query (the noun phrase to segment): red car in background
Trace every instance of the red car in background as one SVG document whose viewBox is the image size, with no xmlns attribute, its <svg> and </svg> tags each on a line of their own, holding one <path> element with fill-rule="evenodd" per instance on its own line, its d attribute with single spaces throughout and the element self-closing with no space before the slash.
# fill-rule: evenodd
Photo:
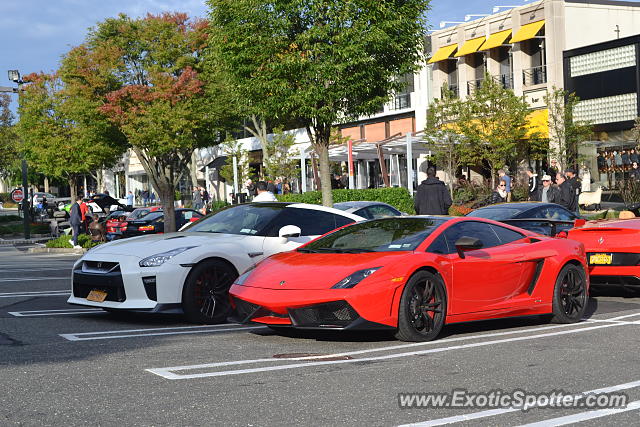
<svg viewBox="0 0 640 427">
<path fill-rule="evenodd" d="M 137 208 L 130 212 L 119 211 L 113 212 L 107 216 L 105 224 L 106 234 L 106 238 L 108 241 L 120 239 L 124 237 L 123 234 L 127 227 L 128 221 L 138 220 L 151 212 L 159 211 L 162 208 L 158 206 L 149 207 Z"/>
<path fill-rule="evenodd" d="M 518 316 L 552 314 L 556 323 L 573 323 L 581 320 L 586 308 L 589 286 L 584 246 L 573 240 L 552 238 L 487 219 L 465 217 L 459 218 L 445 217 L 406 216 L 372 220 L 350 225 L 331 232 L 293 251 L 273 255 L 236 279 L 230 290 L 238 321 L 262 323 L 274 329 L 290 328 L 311 329 L 394 329 L 397 338 L 408 341 L 426 341 L 436 338 L 445 324 Z"/>
<path fill-rule="evenodd" d="M 567 231 L 567 238 L 576 240 L 584 244 L 587 255 L 587 261 L 592 285 L 596 287 L 621 287 L 636 292 L 640 291 L 640 218 L 633 218 L 629 219 L 603 220 L 588 221 Z"/>
</svg>

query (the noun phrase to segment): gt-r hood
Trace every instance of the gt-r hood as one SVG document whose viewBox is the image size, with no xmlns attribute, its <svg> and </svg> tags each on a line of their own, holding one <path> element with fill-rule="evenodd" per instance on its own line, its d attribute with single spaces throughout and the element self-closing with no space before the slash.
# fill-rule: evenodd
<svg viewBox="0 0 640 427">
<path fill-rule="evenodd" d="M 90 250 L 86 255 L 130 255 L 142 258 L 174 249 L 188 246 L 217 245 L 227 243 L 238 244 L 249 236 L 215 233 L 177 232 L 176 233 L 156 234 L 125 239 L 115 241 L 98 246 Z"/>
<path fill-rule="evenodd" d="M 328 289 L 346 277 L 360 270 L 369 268 L 389 266 L 400 261 L 402 257 L 406 257 L 409 252 L 395 252 L 350 254 L 322 253 L 301 253 L 293 251 L 275 255 L 259 263 L 243 285 L 258 288 L 284 290 L 315 290 Z M 381 271 L 377 271 L 364 280 L 374 280 L 380 276 Z"/>
</svg>

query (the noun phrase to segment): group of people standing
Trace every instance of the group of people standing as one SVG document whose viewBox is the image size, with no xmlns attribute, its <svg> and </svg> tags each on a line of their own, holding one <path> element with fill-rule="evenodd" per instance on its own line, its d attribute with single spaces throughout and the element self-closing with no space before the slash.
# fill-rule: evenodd
<svg viewBox="0 0 640 427">
<path fill-rule="evenodd" d="M 526 169 L 528 181 L 528 200 L 533 201 L 538 201 L 558 204 L 564 207 L 571 212 L 579 213 L 578 200 L 581 190 L 581 184 L 575 169 L 569 168 L 563 173 L 559 172 L 554 168 L 550 168 L 548 173 L 542 176 L 541 181 L 531 166 Z M 507 175 L 505 170 L 500 170 L 499 173 L 500 180 L 498 186 L 491 196 L 490 200 L 490 204 L 507 202 L 511 201 L 511 178 Z"/>
<path fill-rule="evenodd" d="M 210 196 L 208 192 L 205 188 L 194 185 L 192 195 L 192 206 L 194 210 L 200 211 L 205 215 L 210 201 Z"/>
</svg>

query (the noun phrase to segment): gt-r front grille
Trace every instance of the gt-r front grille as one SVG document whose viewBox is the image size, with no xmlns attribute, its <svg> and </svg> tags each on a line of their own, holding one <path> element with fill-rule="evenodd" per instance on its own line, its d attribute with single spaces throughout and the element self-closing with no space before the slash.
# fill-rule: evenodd
<svg viewBox="0 0 640 427">
<path fill-rule="evenodd" d="M 312 327 L 320 326 L 329 327 L 345 327 L 360 317 L 358 314 L 346 301 L 336 301 L 295 309 L 289 309 L 289 314 L 295 326 Z"/>
<path fill-rule="evenodd" d="M 118 302 L 122 302 L 126 300 L 126 295 L 119 266 L 112 271 L 102 273 L 86 272 L 80 269 L 73 271 L 73 295 L 78 298 L 87 298 L 88 294 L 93 290 L 98 290 L 108 293 L 104 301 Z"/>
<path fill-rule="evenodd" d="M 81 268 L 82 272 L 91 273 L 108 273 L 116 271 L 120 271 L 119 262 L 97 261 L 83 261 Z"/>
</svg>

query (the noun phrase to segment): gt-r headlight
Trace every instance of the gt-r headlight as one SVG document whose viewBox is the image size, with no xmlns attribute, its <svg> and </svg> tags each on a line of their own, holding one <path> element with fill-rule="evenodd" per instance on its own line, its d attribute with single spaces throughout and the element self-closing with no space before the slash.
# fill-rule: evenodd
<svg viewBox="0 0 640 427">
<path fill-rule="evenodd" d="M 253 266 L 249 267 L 246 271 L 235 280 L 233 284 L 236 285 L 242 286 L 247 279 L 251 274 L 255 268 L 257 266 Z"/>
<path fill-rule="evenodd" d="M 364 279 L 372 274 L 376 271 L 382 267 L 375 267 L 357 271 L 343 279 L 334 285 L 333 284 L 332 289 L 343 289 L 352 288 Z"/>
<path fill-rule="evenodd" d="M 189 247 L 182 247 L 178 248 L 165 252 L 156 254 L 143 259 L 139 263 L 139 267 L 156 267 L 161 265 L 173 257 L 181 253 L 190 249 L 194 248 L 196 246 L 191 246 Z"/>
</svg>

